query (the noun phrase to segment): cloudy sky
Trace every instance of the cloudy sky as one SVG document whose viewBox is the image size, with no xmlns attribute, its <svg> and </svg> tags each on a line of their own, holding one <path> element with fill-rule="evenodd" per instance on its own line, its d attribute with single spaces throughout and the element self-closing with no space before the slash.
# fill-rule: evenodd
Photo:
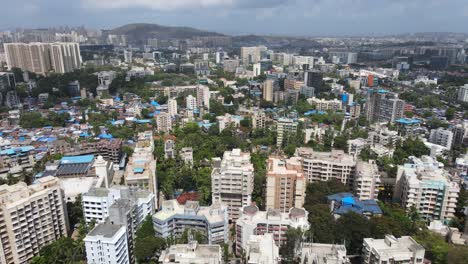
<svg viewBox="0 0 468 264">
<path fill-rule="evenodd" d="M 306 36 L 329 35 L 358 35 L 446 31 L 468 33 L 468 0 L 463 0 L 0 0 L 1 11 L 0 20 L 0 29 L 10 29 L 18 27 L 43 27 L 65 25 L 75 26 L 83 25 L 88 27 L 106 29 L 130 23 L 144 22 L 178 26 L 189 26 L 231 34 L 255 33 L 277 35 L 301 35 Z"/>
</svg>

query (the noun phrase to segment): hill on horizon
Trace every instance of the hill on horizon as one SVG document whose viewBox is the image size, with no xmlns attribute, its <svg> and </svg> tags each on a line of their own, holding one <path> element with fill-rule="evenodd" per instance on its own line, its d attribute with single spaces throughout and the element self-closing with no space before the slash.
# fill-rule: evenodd
<svg viewBox="0 0 468 264">
<path fill-rule="evenodd" d="M 133 24 L 129 24 L 106 31 L 107 34 L 126 35 L 129 42 L 136 44 L 141 44 L 145 43 L 148 38 L 169 39 L 179 39 L 199 37 L 210 36 L 225 36 L 224 34 L 196 29 L 191 27 L 163 26 L 158 24 L 140 23 L 135 23 Z"/>
</svg>

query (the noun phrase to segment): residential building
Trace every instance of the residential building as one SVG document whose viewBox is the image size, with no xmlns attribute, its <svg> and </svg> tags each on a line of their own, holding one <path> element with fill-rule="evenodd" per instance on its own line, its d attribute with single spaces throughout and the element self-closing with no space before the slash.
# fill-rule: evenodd
<svg viewBox="0 0 468 264">
<path fill-rule="evenodd" d="M 447 149 L 451 149 L 452 145 L 453 136 L 453 132 L 440 127 L 436 129 L 432 129 L 428 141 L 432 143 L 446 147 Z"/>
<path fill-rule="evenodd" d="M 316 89 L 321 88 L 323 85 L 323 73 L 319 71 L 315 70 L 310 70 L 312 71 L 306 71 L 304 74 L 304 82 L 305 86 L 309 87 L 313 87 Z"/>
<path fill-rule="evenodd" d="M 243 207 L 241 216 L 240 216 L 236 223 L 236 250 L 237 254 L 247 250 L 250 239 L 253 235 L 273 234 L 273 239 L 279 248 L 286 239 L 286 235 L 288 228 L 301 228 L 304 232 L 308 230 L 310 226 L 308 222 L 308 213 L 305 209 L 299 208 L 291 208 L 289 212 L 283 213 L 278 210 L 273 209 L 269 209 L 266 211 L 260 211 L 256 205 L 251 205 Z"/>
<path fill-rule="evenodd" d="M 173 118 L 178 115 L 178 109 L 177 100 L 172 98 L 170 99 L 168 99 L 168 112 L 171 118 Z"/>
<path fill-rule="evenodd" d="M 258 46 L 256 47 L 241 47 L 240 54 L 240 58 L 244 65 L 252 64 L 257 63 L 261 60 L 262 56 L 262 52 L 266 52 L 267 48 L 263 46 Z"/>
<path fill-rule="evenodd" d="M 270 102 L 273 102 L 273 100 L 275 80 L 271 79 L 266 79 L 263 85 L 263 100 Z"/>
<path fill-rule="evenodd" d="M 210 108 L 210 91 L 208 86 L 200 85 L 197 88 L 197 103 L 198 109 L 204 109 L 209 110 Z"/>
<path fill-rule="evenodd" d="M 102 223 L 95 226 L 87 235 L 84 240 L 86 251 L 87 263 L 92 264 L 110 263 L 121 264 L 125 264 L 130 263 L 130 259 L 127 242 L 128 242 L 126 227 L 122 225 Z"/>
<path fill-rule="evenodd" d="M 267 117 L 265 112 L 260 110 L 254 112 L 252 118 L 252 128 L 255 129 L 265 129 L 266 127 Z"/>
<path fill-rule="evenodd" d="M 313 97 L 314 98 L 309 98 L 308 97 L 307 102 L 313 106 L 315 106 L 315 109 L 318 111 L 325 111 L 329 110 L 334 111 L 338 111 L 342 109 L 342 103 L 340 100 L 336 99 L 330 100 L 320 99 Z"/>
<path fill-rule="evenodd" d="M 124 62 L 129 64 L 132 63 L 133 59 L 133 54 L 131 50 L 124 50 L 124 54 L 123 52 L 124 58 Z"/>
<path fill-rule="evenodd" d="M 245 263 L 254 264 L 279 264 L 280 262 L 279 248 L 274 241 L 273 234 L 267 233 L 262 235 L 254 235 L 250 236 L 247 247 L 246 252 L 246 257 Z"/>
<path fill-rule="evenodd" d="M 134 218 L 137 224 L 142 223 L 145 217 L 154 213 L 156 207 L 154 198 L 154 194 L 146 190 L 133 190 L 125 186 L 113 186 L 110 188 L 101 188 L 93 187 L 87 192 L 83 194 L 82 199 L 84 220 L 88 224 L 92 222 L 99 223 L 105 223 L 109 215 L 110 208 L 116 201 L 121 199 L 130 201 L 133 206 L 135 206 L 135 213 Z"/>
<path fill-rule="evenodd" d="M 228 210 L 224 205 L 216 201 L 210 206 L 205 207 L 199 205 L 198 201 L 187 201 L 184 206 L 180 204 L 175 200 L 167 200 L 162 203 L 161 210 L 154 214 L 152 218 L 156 236 L 164 238 L 173 237 L 180 237 L 186 229 L 193 229 L 203 233 L 206 237 L 209 244 L 218 244 L 227 243 L 229 230 Z"/>
<path fill-rule="evenodd" d="M 449 220 L 454 217 L 458 195 L 460 188 L 457 182 L 451 180 L 449 173 L 443 169 L 440 163 L 432 157 L 426 156 L 420 158 L 410 157 L 410 162 L 398 167 L 396 182 L 394 193 L 394 199 L 400 202 L 401 206 L 407 210 L 414 206 L 419 212 L 422 218 L 427 221 L 438 220 Z"/>
<path fill-rule="evenodd" d="M 230 127 L 237 128 L 240 126 L 240 122 L 242 119 L 242 117 L 237 115 L 232 115 L 228 113 L 224 114 L 226 115 L 221 116 L 217 116 L 216 118 L 218 122 L 219 131 L 220 133 L 225 129 Z"/>
<path fill-rule="evenodd" d="M 0 217 L 2 220 L 0 223 L 0 232 L 2 235 L 0 242 L 1 251 L 0 258 L 0 263 L 10 264 L 19 263 L 29 263 L 33 257 L 39 254 L 39 250 L 60 238 L 67 235 L 68 231 L 68 220 L 64 195 L 57 178 L 49 176 L 38 179 L 34 184 L 28 186 L 23 181 L 14 185 L 0 185 Z"/>
<path fill-rule="evenodd" d="M 347 142 L 348 148 L 348 154 L 356 158 L 359 156 L 361 152 L 368 144 L 366 140 L 362 138 L 355 138 L 357 139 L 348 140 Z"/>
<path fill-rule="evenodd" d="M 170 114 L 168 113 L 163 112 L 156 115 L 156 121 L 157 131 L 160 132 L 167 133 L 171 131 L 172 129 L 172 118 Z"/>
<path fill-rule="evenodd" d="M 168 138 L 164 140 L 164 147 L 165 159 L 174 159 L 175 157 L 176 148 L 174 139 L 172 138 Z"/>
<path fill-rule="evenodd" d="M 331 212 L 336 219 L 347 213 L 352 212 L 368 217 L 381 216 L 383 213 L 375 200 L 361 200 L 350 193 L 344 192 L 326 196 L 329 204 Z"/>
<path fill-rule="evenodd" d="M 266 209 L 279 209 L 282 213 L 287 212 L 293 207 L 302 208 L 304 203 L 306 183 L 306 180 L 302 171 L 302 166 L 300 158 L 294 157 L 287 159 L 283 157 L 270 157 L 267 164 L 266 183 Z"/>
<path fill-rule="evenodd" d="M 302 243 L 300 247 L 300 264 L 349 264 L 351 263 L 348 257 L 345 245 L 337 244 L 331 244 L 309 243 Z"/>
<path fill-rule="evenodd" d="M 460 87 L 458 91 L 458 100 L 462 102 L 468 102 L 468 84 L 464 84 L 466 85 Z"/>
<path fill-rule="evenodd" d="M 278 119 L 276 128 L 277 130 L 277 147 L 280 148 L 287 143 L 288 137 L 297 134 L 298 122 L 288 118 L 281 118 L 279 119 Z"/>
<path fill-rule="evenodd" d="M 398 132 L 399 134 L 403 136 L 411 136 L 418 135 L 418 134 L 420 130 L 421 120 L 415 119 L 401 118 L 397 120 L 396 121 Z"/>
<path fill-rule="evenodd" d="M 158 191 L 157 190 L 156 167 L 156 161 L 153 155 L 154 147 L 154 141 L 152 131 L 147 131 L 138 133 L 136 146 L 132 155 L 129 159 L 126 169 L 124 173 L 125 185 L 135 189 L 142 189 L 147 190 L 155 194 L 155 204 L 157 204 Z"/>
<path fill-rule="evenodd" d="M 381 89 L 369 89 L 368 93 L 366 105 L 366 116 L 368 121 L 372 123 L 379 122 L 394 122 L 404 116 L 404 109 L 405 103 L 403 100 L 399 99 L 397 94 L 388 92 L 388 91 Z"/>
<path fill-rule="evenodd" d="M 387 126 L 376 125 L 372 125 L 374 126 L 371 126 L 371 130 L 368 134 L 368 140 L 371 145 L 374 145 L 379 144 L 385 146 L 391 146 L 389 147 L 395 146 L 395 145 L 399 138 L 398 133 L 399 132 L 395 131 L 389 130 Z"/>
<path fill-rule="evenodd" d="M 189 147 L 185 147 L 180 150 L 179 155 L 181 159 L 185 164 L 189 165 L 193 165 L 193 148 Z"/>
<path fill-rule="evenodd" d="M 254 169 L 250 159 L 250 153 L 241 151 L 240 149 L 234 149 L 231 151 L 226 151 L 223 156 L 222 160 L 218 158 L 213 159 L 213 170 L 211 175 L 212 183 L 212 198 L 213 202 L 219 202 L 227 205 L 229 212 L 229 220 L 236 221 L 239 216 L 241 208 L 250 204 L 253 190 L 254 180 Z"/>
<path fill-rule="evenodd" d="M 300 88 L 300 94 L 305 96 L 306 98 L 310 98 L 315 97 L 315 88 L 313 87 L 303 86 L 301 87 Z"/>
<path fill-rule="evenodd" d="M 358 161 L 356 165 L 356 169 L 353 189 L 357 196 L 361 200 L 377 200 L 379 189 L 381 183 L 379 171 L 376 162 L 373 160 L 369 160 L 368 162 L 362 161 Z"/>
<path fill-rule="evenodd" d="M 189 110 L 193 110 L 191 111 L 198 109 L 197 106 L 197 99 L 191 95 L 188 95 L 186 98 L 186 109 Z"/>
<path fill-rule="evenodd" d="M 353 186 L 356 164 L 356 162 L 352 155 L 346 154 L 341 150 L 333 150 L 330 152 L 316 152 L 311 148 L 303 148 L 296 148 L 295 156 L 302 158 L 303 171 L 308 182 L 313 182 L 333 180 L 338 180 L 346 185 Z"/>
<path fill-rule="evenodd" d="M 166 249 L 162 251 L 159 257 L 159 264 L 207 264 L 205 263 L 214 264 L 220 264 L 224 263 L 223 260 L 222 248 L 218 245 L 206 245 L 200 244 L 195 241 L 191 241 L 187 244 L 179 244 L 173 245 Z"/>
<path fill-rule="evenodd" d="M 452 126 L 450 130 L 453 132 L 452 148 L 454 146 L 461 146 L 468 145 L 468 121 L 463 121 L 465 122 Z"/>
<path fill-rule="evenodd" d="M 410 236 L 405 236 L 397 238 L 392 235 L 386 235 L 384 239 L 363 238 L 362 262 L 366 264 L 374 264 L 397 263 L 420 264 L 424 262 L 425 249 Z"/>
</svg>

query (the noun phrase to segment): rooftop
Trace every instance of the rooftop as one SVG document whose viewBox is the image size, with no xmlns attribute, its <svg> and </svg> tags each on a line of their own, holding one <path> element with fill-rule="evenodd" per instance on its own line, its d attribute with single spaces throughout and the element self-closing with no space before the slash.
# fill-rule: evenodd
<svg viewBox="0 0 468 264">
<path fill-rule="evenodd" d="M 103 224 L 98 224 L 95 228 L 90 231 L 87 236 L 102 236 L 107 238 L 111 238 L 114 237 L 117 232 L 123 227 L 119 225 L 117 225 L 106 223 L 101 223 Z"/>
</svg>

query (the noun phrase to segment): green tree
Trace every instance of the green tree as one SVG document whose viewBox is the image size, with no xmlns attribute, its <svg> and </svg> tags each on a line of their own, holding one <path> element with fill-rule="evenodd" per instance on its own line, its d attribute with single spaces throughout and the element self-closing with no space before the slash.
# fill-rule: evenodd
<svg viewBox="0 0 468 264">
<path fill-rule="evenodd" d="M 336 223 L 335 236 L 338 241 L 344 241 L 347 248 L 349 254 L 359 254 L 361 250 L 364 238 L 370 237 L 371 234 L 370 229 L 369 220 L 365 216 L 358 214 L 354 212 L 348 212 L 339 218 Z"/>
</svg>

